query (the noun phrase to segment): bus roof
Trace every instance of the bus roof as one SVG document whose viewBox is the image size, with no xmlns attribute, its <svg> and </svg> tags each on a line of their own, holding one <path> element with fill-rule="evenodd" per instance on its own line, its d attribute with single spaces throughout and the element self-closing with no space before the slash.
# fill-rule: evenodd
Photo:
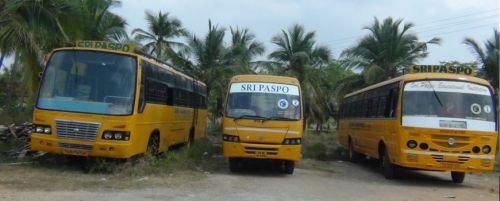
<svg viewBox="0 0 500 201">
<path fill-rule="evenodd" d="M 178 70 L 170 64 L 168 64 L 164 62 L 158 62 L 158 59 L 154 58 L 153 56 L 140 54 L 141 53 L 130 52 L 120 51 L 116 51 L 108 49 L 93 48 L 71 47 L 66 47 L 62 48 L 59 48 L 52 50 L 50 54 L 57 51 L 68 50 L 85 50 L 90 51 L 107 52 L 117 54 L 129 55 L 130 56 L 139 57 L 143 60 L 145 60 L 152 63 L 159 64 L 158 66 L 173 72 L 189 79 L 191 79 L 204 86 L 206 86 L 206 84 L 196 79 L 192 76 Z"/>
<path fill-rule="evenodd" d="M 410 74 L 407 74 L 378 83 L 353 92 L 346 95 L 343 97 L 345 98 L 379 87 L 392 83 L 402 81 L 424 80 L 427 79 L 433 80 L 434 79 L 457 80 L 466 81 L 475 83 L 489 86 L 491 89 L 491 86 L 488 81 L 487 81 L 483 79 L 471 76 L 456 74 L 434 73 L 414 73 Z"/>
<path fill-rule="evenodd" d="M 232 77 L 230 83 L 237 82 L 245 82 L 254 81 L 261 82 L 280 83 L 296 85 L 300 85 L 299 81 L 296 78 L 283 76 L 268 75 L 252 74 L 249 74 L 245 75 L 237 75 Z"/>
</svg>

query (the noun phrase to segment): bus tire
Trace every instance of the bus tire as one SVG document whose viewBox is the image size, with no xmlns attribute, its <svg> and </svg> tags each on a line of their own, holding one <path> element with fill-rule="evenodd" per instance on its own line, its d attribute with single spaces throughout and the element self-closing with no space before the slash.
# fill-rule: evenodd
<svg viewBox="0 0 500 201">
<path fill-rule="evenodd" d="M 386 179 L 394 179 L 396 176 L 396 166 L 391 162 L 390 158 L 386 149 L 384 149 L 384 153 L 381 159 L 382 168 L 383 174 Z"/>
<path fill-rule="evenodd" d="M 194 144 L 195 139 L 194 138 L 194 128 L 191 128 L 188 139 L 187 146 L 190 147 Z"/>
<path fill-rule="evenodd" d="M 284 173 L 289 174 L 293 174 L 295 166 L 295 162 L 293 161 L 284 161 Z"/>
<path fill-rule="evenodd" d="M 348 160 L 351 162 L 356 163 L 360 161 L 361 159 L 361 154 L 358 153 L 354 151 L 353 145 L 351 139 L 349 139 L 348 148 Z"/>
<path fill-rule="evenodd" d="M 452 179 L 453 183 L 462 183 L 465 177 L 465 172 L 458 172 L 452 171 L 451 174 Z"/>
<path fill-rule="evenodd" d="M 237 172 L 241 170 L 242 168 L 242 166 L 241 159 L 235 158 L 231 158 L 227 159 L 229 160 L 229 168 L 231 172 Z"/>
<path fill-rule="evenodd" d="M 153 156 L 157 156 L 159 153 L 159 134 L 156 132 L 155 132 L 151 134 L 148 141 L 147 150 L 147 154 L 149 154 Z"/>
</svg>

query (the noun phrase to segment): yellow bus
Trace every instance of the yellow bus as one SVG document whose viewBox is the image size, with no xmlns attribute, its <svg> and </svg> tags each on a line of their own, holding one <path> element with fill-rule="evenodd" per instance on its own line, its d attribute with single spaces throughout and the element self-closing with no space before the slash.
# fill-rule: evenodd
<svg viewBox="0 0 500 201">
<path fill-rule="evenodd" d="M 384 176 L 389 179 L 395 178 L 399 167 L 423 170 L 450 171 L 453 182 L 462 184 L 466 172 L 483 172 L 492 171 L 495 164 L 495 153 L 498 137 L 497 112 L 494 100 L 495 95 L 493 89 L 487 81 L 475 77 L 453 73 L 453 74 L 425 72 L 408 74 L 370 86 L 346 95 L 341 103 L 340 117 L 338 130 L 340 143 L 348 149 L 348 158 L 355 163 L 363 155 L 380 160 Z"/>
<path fill-rule="evenodd" d="M 224 157 L 228 158 L 229 162 L 229 167 L 231 171 L 237 171 L 241 169 L 247 159 L 259 159 L 277 162 L 283 171 L 289 174 L 293 174 L 295 163 L 301 158 L 301 145 L 304 125 L 303 124 L 304 119 L 302 105 L 303 105 L 300 85 L 297 79 L 288 77 L 264 75 L 237 75 L 232 78 L 230 82 L 224 109 L 222 126 L 223 134 L 223 149 Z"/>
<path fill-rule="evenodd" d="M 153 57 L 138 51 L 131 45 L 97 41 L 79 41 L 75 47 L 55 49 L 51 52 L 42 76 L 33 114 L 33 132 L 31 136 L 31 148 L 35 151 L 42 151 L 56 154 L 113 158 L 128 158 L 135 155 L 146 153 L 157 154 L 176 144 L 191 143 L 204 135 L 207 111 L 206 96 L 206 85 L 172 66 Z"/>
<path fill-rule="evenodd" d="M 303 133 L 303 104 L 300 85 L 297 79 L 288 77 L 264 75 L 238 75 L 231 79 L 223 113 L 223 154 L 229 161 L 229 167 L 231 171 L 237 171 L 241 169 L 246 159 L 254 159 L 271 160 L 278 163 L 283 171 L 289 174 L 293 174 L 295 162 L 299 160 L 301 156 L 301 144 Z"/>
</svg>

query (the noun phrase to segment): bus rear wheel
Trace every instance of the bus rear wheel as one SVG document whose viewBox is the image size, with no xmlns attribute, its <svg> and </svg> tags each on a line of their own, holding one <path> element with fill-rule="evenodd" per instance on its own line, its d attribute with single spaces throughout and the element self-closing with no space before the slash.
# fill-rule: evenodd
<svg viewBox="0 0 500 201">
<path fill-rule="evenodd" d="M 359 162 L 361 158 L 361 154 L 358 153 L 354 151 L 354 150 L 351 140 L 349 140 L 348 149 L 348 159 L 349 161 L 354 163 Z"/>
<path fill-rule="evenodd" d="M 453 183 L 462 183 L 465 177 L 465 172 L 458 172 L 452 171 L 451 174 L 452 179 Z"/>
</svg>

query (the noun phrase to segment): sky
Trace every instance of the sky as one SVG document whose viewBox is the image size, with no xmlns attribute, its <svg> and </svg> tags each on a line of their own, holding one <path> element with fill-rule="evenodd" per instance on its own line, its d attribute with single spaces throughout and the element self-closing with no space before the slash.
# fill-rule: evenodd
<svg viewBox="0 0 500 201">
<path fill-rule="evenodd" d="M 351 0 L 122 0 L 121 6 L 112 9 L 111 11 L 125 18 L 128 24 L 127 29 L 129 34 L 132 29 L 137 28 L 147 29 L 144 12 L 148 10 L 154 13 L 159 11 L 166 12 L 182 21 L 184 27 L 201 38 L 208 31 L 208 20 L 211 19 L 213 23 L 226 28 L 232 27 L 249 28 L 266 47 L 266 55 L 276 48 L 270 41 L 272 37 L 296 23 L 303 24 L 307 31 L 315 31 L 317 43 L 331 48 L 334 58 L 338 58 L 343 50 L 356 44 L 360 38 L 369 32 L 362 27 L 372 24 L 375 17 L 382 21 L 387 17 L 392 17 L 396 19 L 403 19 L 403 23 L 415 23 L 412 33 L 416 33 L 420 41 L 426 41 L 434 37 L 438 37 L 442 39 L 441 45 L 432 45 L 428 47 L 429 54 L 427 58 L 420 60 L 417 64 L 437 64 L 441 61 L 453 61 L 468 62 L 475 61 L 476 57 L 463 42 L 465 37 L 470 37 L 483 44 L 486 39 L 493 37 L 493 30 L 499 28 L 499 0 Z M 225 39 L 229 40 L 230 34 L 227 30 Z"/>
</svg>

